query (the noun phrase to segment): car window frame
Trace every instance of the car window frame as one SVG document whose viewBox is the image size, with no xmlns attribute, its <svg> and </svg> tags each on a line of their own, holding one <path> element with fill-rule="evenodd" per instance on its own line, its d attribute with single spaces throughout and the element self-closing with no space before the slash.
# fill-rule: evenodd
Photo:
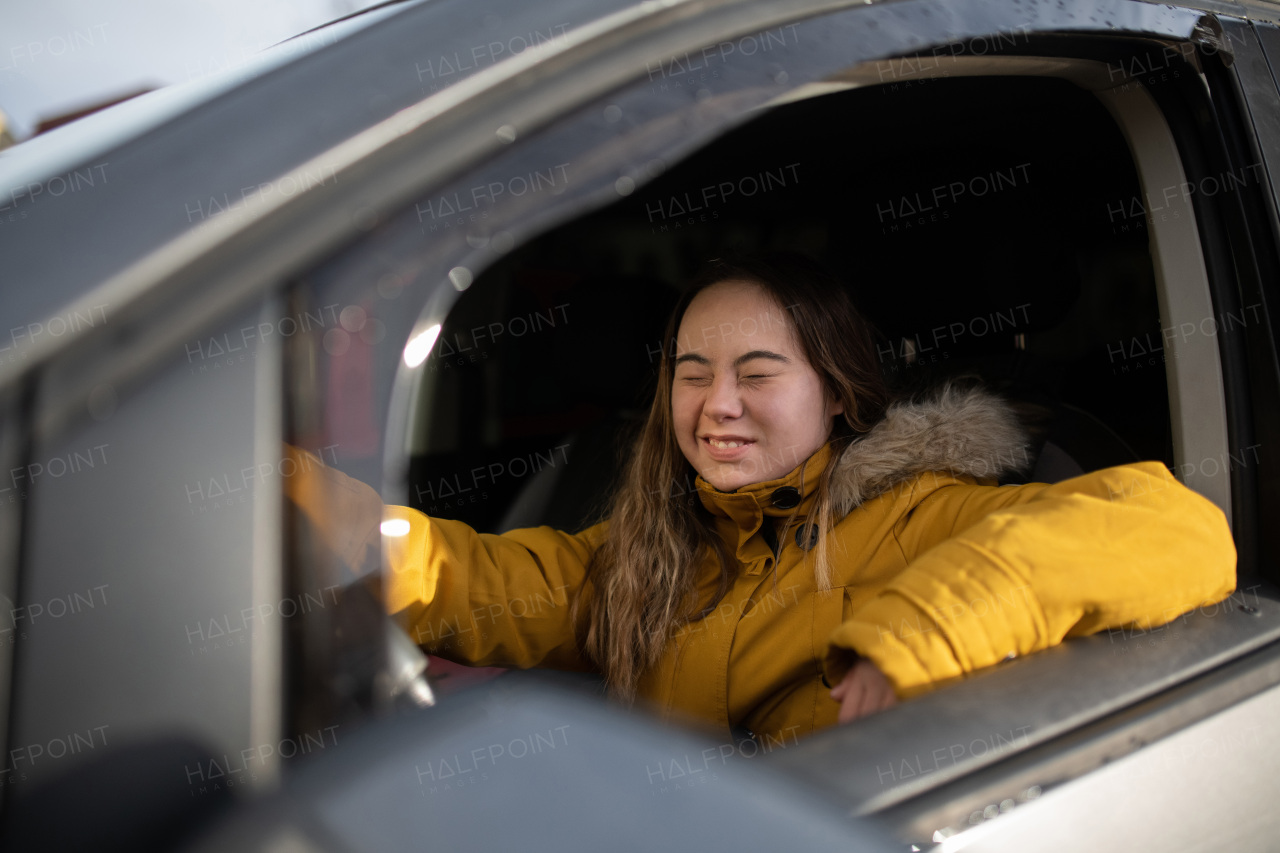
<svg viewBox="0 0 1280 853">
<path fill-rule="evenodd" d="M 104 335 L 91 332 L 53 362 L 51 351 L 36 359 L 50 368 L 48 377 L 66 400 L 76 399 L 106 377 L 142 377 L 155 354 L 193 337 L 209 324 L 208 316 L 225 316 L 233 306 L 242 306 L 316 261 L 350 228 L 352 208 L 368 211 L 371 222 L 432 187 L 501 151 L 506 142 L 493 140 L 492 116 L 500 99 L 487 94 L 524 72 L 545 71 L 533 82 L 549 93 L 555 90 L 555 62 L 569 62 L 567 55 L 547 53 L 474 81 L 464 95 L 487 96 L 487 103 L 442 108 L 441 101 L 379 126 L 377 133 L 344 143 L 344 180 L 302 195 L 291 203 L 265 208 L 242 220 L 210 220 L 106 283 L 122 294 L 122 320 L 115 330 L 141 329 L 158 318 L 185 317 L 184 321 L 165 325 L 165 332 L 119 348 L 107 345 Z M 551 122 L 622 80 L 631 80 L 642 71 L 637 57 L 649 50 L 663 57 L 703 43 L 707 36 L 677 30 L 694 12 L 679 6 L 627 29 L 616 21 L 613 25 L 630 37 L 638 27 L 649 39 L 639 52 L 604 58 L 610 45 L 597 45 L 594 54 L 604 66 L 613 60 L 612 75 L 561 93 Z M 916 2 L 862 6 L 850 3 L 790 4 L 769 10 L 758 4 L 738 4 L 707 12 L 699 33 L 745 33 L 820 13 L 900 16 L 899 33 L 918 22 L 920 10 L 943 11 L 939 3 Z M 1185 37 L 1186 13 L 1116 2 L 1122 24 Z M 42 414 L 41 432 L 58 430 L 82 417 L 57 401 Z M 952 20 L 983 19 L 980 8 L 967 4 L 946 9 Z M 427 155 L 440 145 L 459 152 L 454 159 L 425 168 Z M 179 312 L 176 306 L 194 296 L 201 311 Z M 880 56 L 902 46 L 885 40 Z M 448 122 L 433 124 L 436 118 L 454 108 Z M 1079 26 L 1101 32 L 1104 27 L 1083 22 Z M 527 131 L 535 132 L 540 122 L 531 118 Z M 418 170 L 410 181 L 403 177 Z"/>
<path fill-rule="evenodd" d="M 1195 620 L 1192 642 L 1211 652 L 1185 655 L 1163 663 L 1159 675 L 1144 673 L 1145 682 L 1140 690 L 1132 691 L 1134 673 L 1111 665 L 1109 677 L 1087 692 L 1089 697 L 1064 718 L 1061 713 L 1038 716 L 1037 743 L 1044 743 L 1193 678 L 1275 640 L 1280 634 L 1273 629 L 1259 634 L 1252 626 L 1204 618 Z M 1020 661 L 913 702 L 921 713 L 943 721 L 942 740 L 999 729 L 1008 715 L 984 713 L 968 715 L 973 699 L 980 695 L 1025 708 L 1028 702 L 1022 684 L 1030 667 L 1041 671 L 1044 685 L 1107 663 L 1106 641 L 1078 641 L 1055 657 L 1050 652 L 1035 662 Z M 889 754 L 855 746 L 851 749 L 838 748 L 835 742 L 857 740 L 846 731 L 824 733 L 823 745 L 790 753 L 796 762 L 810 761 L 820 752 L 832 756 L 826 769 L 809 773 L 811 778 L 830 782 L 841 774 L 837 763 L 874 765 L 874 756 Z M 948 778 L 959 778 L 982 768 L 991 762 L 976 760 L 957 767 L 955 774 L 940 774 L 924 786 L 907 784 L 887 799 L 869 798 L 859 786 L 843 786 L 851 801 L 877 810 L 918 794 Z M 425 309 L 417 328 L 421 332 L 441 322 L 453 297 L 447 290 Z M 1274 614 L 1276 601 L 1267 591 L 1252 587 L 1246 592 L 1268 618 Z M 864 737 L 866 741 L 877 740 L 877 746 L 900 743 L 902 731 L 896 724 Z M 517 236 L 521 239 L 552 224 L 558 217 L 543 216 Z M 390 476 L 403 469 L 403 458 L 393 453 L 385 466 Z M 1189 279 L 1195 297 L 1205 299 L 1203 275 Z M 387 499 L 403 500 L 403 483 L 388 484 Z M 450 262 L 472 271 L 476 266 L 463 251 Z M 1205 360 L 1218 370 L 1218 351 L 1213 347 L 1201 351 Z M 402 428 L 394 416 L 392 429 L 398 432 L 389 446 L 404 446 Z M 479 178 L 475 172 L 444 189 L 462 188 Z M 912 713 L 911 727 L 917 735 L 924 718 Z M 1086 36 L 1080 36 L 1075 44 L 1097 46 Z M 406 381 L 399 384 L 407 396 L 415 383 Z M 1213 446 L 1217 449 L 1227 446 L 1220 433 Z M 407 403 L 397 404 L 401 412 L 407 411 Z"/>
</svg>

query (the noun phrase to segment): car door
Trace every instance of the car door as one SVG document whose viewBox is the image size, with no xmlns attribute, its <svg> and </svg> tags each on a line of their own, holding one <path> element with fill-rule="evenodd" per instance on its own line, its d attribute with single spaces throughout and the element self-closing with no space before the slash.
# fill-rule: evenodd
<svg viewBox="0 0 1280 853">
<path fill-rule="evenodd" d="M 85 565 L 104 573 L 133 559 L 157 572 L 183 554 L 175 586 L 199 577 L 206 586 L 178 613 L 168 593 L 100 575 L 133 595 L 102 630 L 51 630 L 47 641 L 19 649 L 12 744 L 49 743 L 60 734 L 110 724 L 141 732 L 155 720 L 138 713 L 139 699 L 166 698 L 177 710 L 157 716 L 206 734 L 196 717 L 228 719 L 212 696 L 235 708 L 236 726 L 213 736 L 229 752 L 313 736 L 371 711 L 368 695 L 351 700 L 351 643 L 333 631 L 325 596 L 340 573 L 317 562 L 314 531 L 291 525 L 259 497 L 279 492 L 283 438 L 372 485 L 388 502 L 413 503 L 424 480 L 410 480 L 416 428 L 448 431 L 451 420 L 430 406 L 510 407 L 484 395 L 482 347 L 472 329 L 521 340 L 503 359 L 554 358 L 577 304 L 555 301 L 556 282 L 543 283 L 548 302 L 485 316 L 485 306 L 469 305 L 462 338 L 443 336 L 468 290 L 512 253 L 559 227 L 617 205 L 712 141 L 784 102 L 847 89 L 925 81 L 951 70 L 969 76 L 1054 76 L 1095 88 L 1126 134 L 1148 190 L 1165 186 L 1170 167 L 1203 177 L 1185 141 L 1206 131 L 1173 125 L 1188 107 L 1151 84 L 1116 93 L 1108 69 L 1159 42 L 1210 46 L 1198 11 L 1120 2 L 1074 8 L 966 3 L 670 6 L 626 9 L 436 90 L 284 172 L 298 192 L 210 217 L 209 225 L 158 264 L 134 269 L 135 279 L 163 294 L 220 294 L 221 325 L 130 305 L 135 333 L 109 339 L 125 353 L 166 352 L 164 369 L 146 365 L 147 386 L 117 382 L 100 366 L 106 332 L 54 361 L 33 380 L 29 466 L 104 445 L 128 450 L 102 490 L 46 484 L 23 514 L 23 602 L 41 603 L 80 589 Z M 1112 654 L 1120 635 L 1083 641 L 922 697 L 889 714 L 788 747 L 765 764 L 833 792 L 851 809 L 881 815 L 907 840 L 998 817 L 1101 764 L 1273 684 L 1267 659 L 1247 656 L 1275 638 L 1275 603 L 1260 584 L 1250 475 L 1209 471 L 1201 460 L 1225 454 L 1237 460 L 1259 443 L 1248 413 L 1273 405 L 1265 387 L 1255 397 L 1240 369 L 1250 353 L 1266 355 L 1271 341 L 1251 331 L 1234 340 L 1199 334 L 1170 342 L 1180 360 L 1169 381 L 1176 454 L 1190 481 L 1232 514 L 1242 555 L 1242 586 L 1254 596 L 1190 619 L 1178 640 L 1142 657 Z M 1257 304 L 1253 290 L 1225 303 L 1237 281 L 1226 260 L 1239 244 L 1209 229 L 1217 208 L 1175 190 L 1191 230 L 1156 229 L 1153 256 L 1163 271 L 1163 322 L 1176 328 Z M 298 602 L 290 617 L 276 619 L 262 657 L 232 649 L 239 680 L 216 691 L 181 654 L 233 614 L 270 605 L 280 617 L 284 601 Z M 88 519 L 117 492 L 140 497 L 160 472 L 161 482 L 129 514 L 157 527 L 107 520 L 103 532 L 60 536 L 62 518 Z M 161 652 L 156 681 L 135 685 L 126 702 L 99 704 L 123 672 L 124 639 Z M 457 51 L 433 45 L 384 73 L 437 78 L 485 41 L 476 36 Z M 227 500 L 233 485 L 261 487 L 250 510 L 175 523 L 174 512 Z M 365 37 L 385 39 L 386 56 L 402 56 L 432 13 L 419 9 Z M 252 368 L 234 364 L 212 387 L 200 374 L 231 354 L 233 338 L 260 354 Z M 556 441 L 529 448 L 525 471 L 555 455 Z M 423 371 L 443 372 L 443 345 L 451 346 L 457 372 L 428 382 Z M 94 701 L 75 701 L 57 672 L 70 672 Z M 269 695 L 283 659 L 292 675 L 285 695 Z M 120 434 L 100 433 L 105 396 Z M 773 174 L 789 163 L 761 160 L 758 168 Z M 489 455 L 507 473 L 516 456 Z M 156 442 L 157 424 L 181 440 Z M 166 329 L 148 348 L 145 327 Z M 287 568 L 271 569 L 283 549 Z"/>
</svg>

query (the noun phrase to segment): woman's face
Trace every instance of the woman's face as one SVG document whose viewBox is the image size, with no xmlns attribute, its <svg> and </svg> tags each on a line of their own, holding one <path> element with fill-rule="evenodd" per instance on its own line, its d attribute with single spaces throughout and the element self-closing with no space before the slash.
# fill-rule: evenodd
<svg viewBox="0 0 1280 853">
<path fill-rule="evenodd" d="M 828 393 L 796 342 L 790 315 L 760 286 L 751 282 L 724 281 L 704 289 L 691 301 L 678 330 L 672 401 L 673 420 L 680 449 L 700 475 L 721 492 L 785 476 L 827 442 L 835 415 L 842 413 L 842 405 Z"/>
</svg>

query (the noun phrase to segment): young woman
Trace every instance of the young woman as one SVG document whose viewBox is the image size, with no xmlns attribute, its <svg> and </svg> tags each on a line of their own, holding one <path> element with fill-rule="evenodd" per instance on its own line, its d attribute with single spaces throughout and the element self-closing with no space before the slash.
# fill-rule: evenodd
<svg viewBox="0 0 1280 853">
<path fill-rule="evenodd" d="M 1223 599 L 1235 586 L 1235 551 L 1226 521 L 1216 506 L 1179 484 L 1159 461 L 1115 467 L 1051 485 L 994 486 L 995 479 L 1026 459 L 1025 438 L 1011 410 L 989 393 L 946 388 L 925 399 L 892 401 L 881 376 L 871 331 L 840 284 L 808 261 L 776 257 L 709 267 L 682 296 L 667 329 L 655 397 L 605 521 L 578 533 L 535 527 L 492 536 L 403 507 L 388 507 L 384 538 L 386 606 L 429 651 L 468 664 L 598 670 L 616 697 L 648 703 L 662 714 L 766 733 L 801 733 L 880 710 L 932 683 L 1113 626 L 1161 624 L 1198 605 Z"/>
</svg>

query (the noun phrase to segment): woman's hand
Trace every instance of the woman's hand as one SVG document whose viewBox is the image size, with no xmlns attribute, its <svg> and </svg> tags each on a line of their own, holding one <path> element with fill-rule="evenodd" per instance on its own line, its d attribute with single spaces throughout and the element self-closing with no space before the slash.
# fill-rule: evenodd
<svg viewBox="0 0 1280 853">
<path fill-rule="evenodd" d="M 832 698 L 841 703 L 838 722 L 842 724 L 878 711 L 887 709 L 897 704 L 897 699 L 891 686 L 883 674 L 869 660 L 859 659 L 848 671 L 842 681 L 830 691 Z"/>
</svg>

